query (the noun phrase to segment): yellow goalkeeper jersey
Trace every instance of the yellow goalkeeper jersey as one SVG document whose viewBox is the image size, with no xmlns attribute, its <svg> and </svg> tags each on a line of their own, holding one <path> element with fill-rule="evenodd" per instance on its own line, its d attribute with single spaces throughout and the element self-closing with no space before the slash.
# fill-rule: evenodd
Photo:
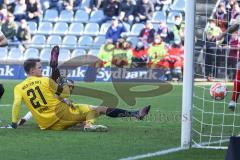
<svg viewBox="0 0 240 160">
<path fill-rule="evenodd" d="M 69 88 L 67 85 L 63 87 L 60 86 L 51 79 L 47 77 L 36 77 L 32 76 L 27 78 L 24 81 L 14 87 L 14 102 L 12 108 L 12 122 L 17 123 L 17 122 L 19 118 L 19 113 L 21 105 L 23 99 L 26 104 L 26 105 L 31 112 L 34 118 L 38 124 L 41 129 L 45 129 L 49 127 L 58 121 L 60 117 L 59 117 L 57 112 L 61 112 L 61 105 L 62 103 L 56 95 L 59 95 L 59 97 L 64 98 L 68 97 L 70 94 Z"/>
</svg>

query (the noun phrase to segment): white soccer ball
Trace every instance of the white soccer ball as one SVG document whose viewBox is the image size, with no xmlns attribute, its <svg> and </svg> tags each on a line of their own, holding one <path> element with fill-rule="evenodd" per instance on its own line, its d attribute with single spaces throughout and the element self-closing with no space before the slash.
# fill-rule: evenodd
<svg viewBox="0 0 240 160">
<path fill-rule="evenodd" d="M 223 100 L 227 94 L 228 89 L 227 88 L 224 84 L 220 83 L 216 83 L 212 85 L 210 89 L 210 94 L 213 99 L 218 100 Z"/>
</svg>

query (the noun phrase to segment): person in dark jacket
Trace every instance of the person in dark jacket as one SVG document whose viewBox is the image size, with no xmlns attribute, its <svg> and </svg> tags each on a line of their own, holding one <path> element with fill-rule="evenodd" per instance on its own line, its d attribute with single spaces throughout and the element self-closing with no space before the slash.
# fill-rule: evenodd
<svg viewBox="0 0 240 160">
<path fill-rule="evenodd" d="M 147 0 L 139 0 L 135 8 L 135 22 L 137 23 L 146 22 L 147 20 L 151 20 L 152 17 L 154 12 L 154 6 L 152 2 L 153 1 Z"/>
<path fill-rule="evenodd" d="M 132 24 L 134 19 L 133 13 L 134 15 L 134 9 L 136 4 L 135 0 L 123 0 L 120 5 L 120 13 L 119 18 L 120 20 L 130 24 Z"/>
<path fill-rule="evenodd" d="M 99 22 L 100 25 L 110 20 L 112 20 L 110 19 L 114 16 L 118 17 L 120 13 L 120 3 L 116 0 L 105 0 L 104 2 L 103 9 L 104 15 L 103 20 L 102 18 Z"/>
<path fill-rule="evenodd" d="M 154 37 L 155 31 L 151 22 L 149 21 L 147 21 L 145 25 L 145 28 L 142 29 L 139 35 L 139 38 L 145 43 L 152 43 L 154 39 Z"/>
</svg>

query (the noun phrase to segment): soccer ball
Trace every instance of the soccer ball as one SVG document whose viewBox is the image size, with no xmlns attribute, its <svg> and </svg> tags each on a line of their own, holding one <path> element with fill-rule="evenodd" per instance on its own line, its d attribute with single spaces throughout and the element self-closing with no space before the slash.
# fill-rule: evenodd
<svg viewBox="0 0 240 160">
<path fill-rule="evenodd" d="M 224 84 L 220 83 L 216 83 L 212 85 L 210 89 L 210 94 L 213 99 L 217 100 L 221 100 L 225 98 L 226 95 L 227 97 L 227 92 L 228 90 L 226 86 Z"/>
</svg>

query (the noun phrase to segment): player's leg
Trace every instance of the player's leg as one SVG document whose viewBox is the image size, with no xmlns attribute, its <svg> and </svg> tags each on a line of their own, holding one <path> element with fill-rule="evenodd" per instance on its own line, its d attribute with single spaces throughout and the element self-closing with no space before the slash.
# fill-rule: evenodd
<svg viewBox="0 0 240 160">
<path fill-rule="evenodd" d="M 18 126 L 22 126 L 25 122 L 29 121 L 32 117 L 32 113 L 29 111 L 27 114 L 18 121 Z"/>
<path fill-rule="evenodd" d="M 55 81 L 57 81 L 57 80 L 60 76 L 60 72 L 58 68 L 57 69 L 58 65 L 58 61 L 59 51 L 60 50 L 59 46 L 54 46 L 51 51 L 51 53 L 50 66 L 52 71 L 51 78 L 52 79 Z"/>
<path fill-rule="evenodd" d="M 182 68 L 183 64 L 181 60 L 177 60 L 174 64 L 174 72 L 177 76 L 179 82 L 180 81 L 182 80 Z"/>
<path fill-rule="evenodd" d="M 236 79 L 235 77 L 234 83 L 233 92 L 231 100 L 229 104 L 229 109 L 233 111 L 235 110 L 238 98 L 239 98 L 240 90 L 240 69 L 238 66 L 236 74 Z"/>
<path fill-rule="evenodd" d="M 86 113 L 86 119 L 84 127 L 85 132 L 86 131 L 107 131 L 107 127 L 102 125 L 93 125 L 93 122 L 94 124 L 96 118 L 101 115 L 105 115 L 112 118 L 131 117 L 133 117 L 139 120 L 143 120 L 145 116 L 149 113 L 150 107 L 150 105 L 148 105 L 139 110 L 131 111 L 123 109 L 118 108 L 114 108 L 102 106 L 97 107 L 95 106 L 89 106 L 90 111 Z"/>
</svg>

